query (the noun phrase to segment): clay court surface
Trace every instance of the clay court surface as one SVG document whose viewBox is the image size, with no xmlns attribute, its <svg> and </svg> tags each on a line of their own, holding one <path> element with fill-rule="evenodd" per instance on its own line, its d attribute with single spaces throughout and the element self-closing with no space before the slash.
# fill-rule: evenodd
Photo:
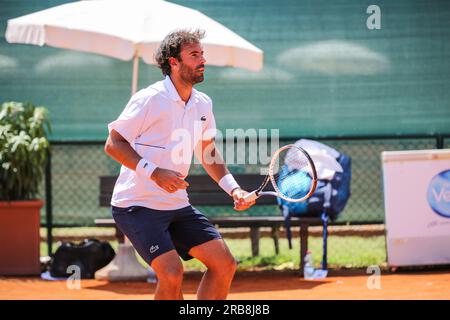
<svg viewBox="0 0 450 320">
<path fill-rule="evenodd" d="M 304 281 L 294 273 L 280 272 L 248 272 L 236 274 L 229 299 L 244 300 L 263 300 L 292 299 L 297 300 L 322 299 L 450 299 L 450 271 L 417 272 L 386 274 L 381 275 L 381 289 L 368 290 L 367 283 L 369 275 L 362 271 L 336 271 L 330 273 L 329 277 L 323 280 Z M 39 278 L 9 277 L 1 277 L 0 282 L 0 300 L 19 299 L 61 299 L 65 300 L 80 299 L 94 300 L 117 299 L 152 299 L 156 284 L 141 282 L 129 282 L 111 283 L 106 281 L 88 280 L 81 280 L 81 289 L 68 289 L 65 281 L 46 281 Z M 185 275 L 183 291 L 187 300 L 195 299 L 195 292 L 201 278 L 201 273 L 190 273 Z"/>
</svg>

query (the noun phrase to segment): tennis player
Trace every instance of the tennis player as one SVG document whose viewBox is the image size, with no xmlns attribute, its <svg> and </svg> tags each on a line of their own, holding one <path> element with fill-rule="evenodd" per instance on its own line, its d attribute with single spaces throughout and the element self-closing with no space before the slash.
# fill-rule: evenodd
<svg viewBox="0 0 450 320">
<path fill-rule="evenodd" d="M 158 280 L 154 299 L 183 299 L 182 291 L 183 267 L 180 258 L 187 260 L 197 257 L 207 268 L 197 291 L 198 299 L 226 299 L 236 268 L 236 262 L 218 231 L 200 211 L 190 205 L 187 193 L 188 184 L 184 179 L 188 173 L 193 153 L 202 164 L 205 170 L 234 201 L 235 209 L 241 211 L 250 207 L 255 202 L 244 202 L 243 197 L 248 193 L 241 189 L 227 168 L 214 143 L 216 128 L 211 99 L 205 94 L 192 87 L 204 80 L 205 60 L 200 40 L 205 36 L 203 31 L 178 30 L 171 33 L 162 41 L 155 58 L 165 78 L 134 94 L 118 119 L 108 124 L 109 136 L 105 145 L 105 152 L 122 165 L 111 201 L 113 217 L 117 225 L 131 242 L 140 255 L 155 270 Z M 175 131 L 187 133 L 188 137 L 181 149 L 179 140 L 172 138 Z M 179 149 L 187 152 L 180 162 Z M 200 127 L 200 134 L 193 132 Z"/>
</svg>

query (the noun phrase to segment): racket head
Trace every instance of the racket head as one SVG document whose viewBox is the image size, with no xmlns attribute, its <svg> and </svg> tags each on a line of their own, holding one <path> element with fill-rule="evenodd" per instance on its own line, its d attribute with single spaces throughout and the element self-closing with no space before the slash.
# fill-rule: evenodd
<svg viewBox="0 0 450 320">
<path fill-rule="evenodd" d="M 317 183 L 317 173 L 313 162 L 309 154 L 304 149 L 293 144 L 290 144 L 282 147 L 275 152 L 270 162 L 268 175 L 275 191 L 278 197 L 290 202 L 301 202 L 307 200 L 315 191 Z"/>
</svg>

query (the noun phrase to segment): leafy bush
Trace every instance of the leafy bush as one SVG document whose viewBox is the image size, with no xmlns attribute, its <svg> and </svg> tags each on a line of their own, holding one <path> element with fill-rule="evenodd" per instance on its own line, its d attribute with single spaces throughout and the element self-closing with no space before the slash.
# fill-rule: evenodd
<svg viewBox="0 0 450 320">
<path fill-rule="evenodd" d="M 2 104 L 0 111 L 0 176 L 1 180 L 0 189 L 0 200 L 29 200 L 36 199 L 39 186 L 45 174 L 45 167 L 50 146 L 46 135 L 51 131 L 46 108 L 35 106 L 29 103 L 11 102 L 6 102 Z"/>
</svg>

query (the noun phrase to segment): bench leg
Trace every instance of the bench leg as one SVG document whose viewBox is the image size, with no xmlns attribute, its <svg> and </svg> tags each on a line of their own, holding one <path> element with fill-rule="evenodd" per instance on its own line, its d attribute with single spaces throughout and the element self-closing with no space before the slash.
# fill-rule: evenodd
<svg viewBox="0 0 450 320">
<path fill-rule="evenodd" d="M 323 251 L 322 264 L 322 268 L 323 270 L 327 270 L 327 248 L 328 228 L 328 217 L 327 215 L 323 215 L 322 217 L 323 225 Z"/>
<path fill-rule="evenodd" d="M 309 225 L 305 223 L 301 223 L 300 226 L 300 272 L 303 277 L 304 265 L 304 258 L 308 249 L 308 229 Z"/>
<path fill-rule="evenodd" d="M 279 227 L 277 226 L 273 226 L 275 227 L 272 227 L 271 235 L 274 242 L 276 256 L 277 255 L 279 254 Z"/>
<path fill-rule="evenodd" d="M 259 254 L 259 247 L 260 231 L 259 227 L 251 227 L 250 230 L 251 241 L 252 251 L 252 256 L 258 256 Z"/>
<path fill-rule="evenodd" d="M 119 243 L 122 244 L 125 242 L 125 238 L 124 235 L 120 229 L 116 226 L 115 227 L 116 238 L 117 238 Z"/>
</svg>

